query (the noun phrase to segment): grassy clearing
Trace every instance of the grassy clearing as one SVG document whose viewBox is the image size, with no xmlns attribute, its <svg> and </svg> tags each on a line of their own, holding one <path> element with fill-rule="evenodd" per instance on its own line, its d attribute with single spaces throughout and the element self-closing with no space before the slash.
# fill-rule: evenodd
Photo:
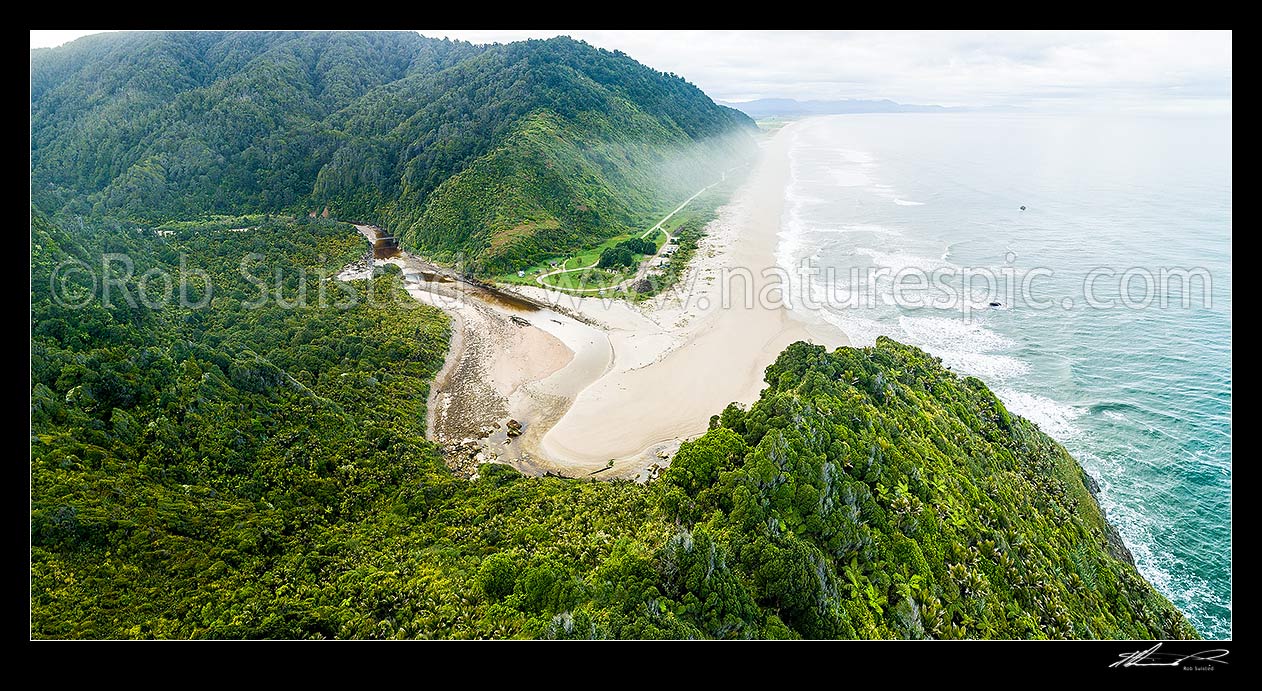
<svg viewBox="0 0 1262 691">
<path fill-rule="evenodd" d="M 584 290 L 611 287 L 635 275 L 632 269 L 610 273 L 602 269 L 589 269 L 582 271 L 578 271 L 556 274 L 542 280 L 550 286 L 567 290 Z"/>
<path fill-rule="evenodd" d="M 597 264 L 602 252 L 630 238 L 643 237 L 660 246 L 679 234 L 682 227 L 699 228 L 713 218 L 718 207 L 728 199 L 743 175 L 736 175 L 698 196 L 655 229 L 652 226 L 644 231 L 614 236 L 599 244 L 566 257 L 554 257 L 523 269 L 525 275 L 519 276 L 515 271 L 493 277 L 492 281 L 521 285 L 536 285 L 539 276 L 561 268 L 568 272 L 550 275 L 543 279 L 545 285 L 564 290 L 578 290 L 612 286 L 635 275 L 636 268 L 630 268 L 611 274 L 602 270 L 574 271 Z M 654 288 L 641 296 L 632 293 L 632 297 L 646 297 L 661 291 L 667 285 L 674 283 L 691 256 L 690 249 L 695 248 L 695 241 L 690 248 L 685 248 L 672 259 L 673 269 L 668 269 L 665 284 Z M 637 268 L 648 256 L 636 254 Z M 667 215 L 667 210 L 656 218 Z"/>
<path fill-rule="evenodd" d="M 558 268 L 572 270 L 591 266 L 598 262 L 601 254 L 605 249 L 614 247 L 622 241 L 641 236 L 641 232 L 617 235 L 597 245 L 565 258 L 557 257 L 550 258 L 532 266 L 524 267 L 525 276 L 520 276 L 515 272 L 495 276 L 492 281 L 522 285 L 536 285 L 536 278 L 541 274 L 545 274 Z M 571 274 L 557 274 L 544 279 L 547 284 L 559 288 L 574 289 L 579 287 L 577 278 L 581 272 L 575 272 Z M 599 276 L 590 276 L 586 287 L 601 287 L 614 284 L 633 275 L 635 271 L 628 271 L 615 280 L 605 280 L 606 272 L 598 271 Z M 666 240 L 666 235 L 660 230 L 650 236 L 659 247 Z M 676 225 L 676 216 L 667 225 Z M 638 260 L 643 261 L 643 255 L 636 255 Z"/>
<path fill-rule="evenodd" d="M 552 257 L 524 269 L 525 276 L 519 276 L 514 272 L 495 276 L 491 280 L 495 282 L 523 285 L 535 285 L 537 276 L 560 267 L 569 259 L 561 257 Z M 551 266 L 554 261 L 557 266 Z"/>
<path fill-rule="evenodd" d="M 531 266 L 523 268 L 525 276 L 520 276 L 515 272 L 507 273 L 493 277 L 492 281 L 523 285 L 536 285 L 536 279 L 538 275 L 550 272 L 558 268 L 571 269 L 577 269 L 593 265 L 598 261 L 601 253 L 607 248 L 613 247 L 620 242 L 640 235 L 636 234 L 622 234 L 609 239 L 593 247 L 567 257 L 553 257 Z M 565 273 L 543 279 L 550 285 L 555 285 L 559 287 L 569 287 L 568 281 L 564 284 L 556 280 Z"/>
<path fill-rule="evenodd" d="M 565 268 L 570 269 L 575 269 L 589 266 L 596 263 L 599 259 L 601 254 L 605 249 L 615 247 L 618 243 L 636 236 L 631 234 L 623 234 L 609 239 L 590 249 L 585 250 L 574 255 L 565 262 Z"/>
</svg>

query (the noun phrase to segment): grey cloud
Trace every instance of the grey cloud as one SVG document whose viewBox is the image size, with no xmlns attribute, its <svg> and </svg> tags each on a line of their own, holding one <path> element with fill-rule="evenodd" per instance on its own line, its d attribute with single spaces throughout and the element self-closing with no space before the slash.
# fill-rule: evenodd
<svg viewBox="0 0 1262 691">
<path fill-rule="evenodd" d="M 1122 100 L 1161 109 L 1167 99 L 1184 110 L 1189 100 L 1205 100 L 1207 107 L 1230 107 L 1231 32 L 808 32 L 758 31 L 616 32 L 610 31 L 422 32 L 478 41 L 513 40 L 567 34 L 604 48 L 620 49 L 654 68 L 679 73 L 721 101 L 768 97 L 791 97 L 803 99 L 889 98 L 903 102 L 971 106 L 1040 104 L 1055 92 L 1058 107 L 1099 107 Z"/>
</svg>

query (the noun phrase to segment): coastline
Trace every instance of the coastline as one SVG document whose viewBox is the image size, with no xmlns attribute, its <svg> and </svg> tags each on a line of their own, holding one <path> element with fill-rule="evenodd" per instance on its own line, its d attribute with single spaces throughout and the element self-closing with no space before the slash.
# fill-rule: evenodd
<svg viewBox="0 0 1262 691">
<path fill-rule="evenodd" d="M 441 308 L 452 317 L 452 340 L 447 359 L 430 390 L 427 427 L 431 439 L 443 445 L 457 474 L 472 476 L 481 462 L 506 462 L 529 474 L 648 479 L 685 440 L 705 433 L 710 419 L 730 403 L 751 404 L 764 388 L 763 371 L 791 343 L 804 339 L 833 348 L 850 343 L 841 331 L 797 320 L 781 303 L 775 260 L 789 167 L 790 124 L 770 137 L 750 176 L 711 223 L 681 281 L 674 289 L 638 305 L 613 298 L 585 297 L 529 286 L 497 287 L 498 292 L 527 299 L 515 305 L 435 275 L 437 268 L 405 253 L 374 264 L 395 263 L 403 269 L 407 291 L 418 301 Z M 509 419 L 521 426 L 520 436 L 509 431 Z"/>
<path fill-rule="evenodd" d="M 605 324 L 614 357 L 609 370 L 582 390 L 567 411 L 541 439 L 540 454 L 555 469 L 595 470 L 614 459 L 610 475 L 631 475 L 676 449 L 681 441 L 705 433 L 710 417 L 721 412 L 729 403 L 752 404 L 764 387 L 763 372 L 786 346 L 798 340 L 814 341 L 832 348 L 849 343 L 844 334 L 797 321 L 777 300 L 777 282 L 763 273 L 776 268 L 776 252 L 789 165 L 787 151 L 791 128 L 787 127 L 768 140 L 753 173 L 707 228 L 707 235 L 678 289 L 640 309 L 621 301 L 581 298 L 542 289 L 524 289 L 523 294 L 588 315 Z"/>
</svg>

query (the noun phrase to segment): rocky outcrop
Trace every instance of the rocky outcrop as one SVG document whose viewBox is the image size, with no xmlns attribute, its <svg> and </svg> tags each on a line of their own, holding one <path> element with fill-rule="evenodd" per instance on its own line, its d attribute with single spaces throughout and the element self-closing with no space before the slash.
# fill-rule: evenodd
<svg viewBox="0 0 1262 691">
<path fill-rule="evenodd" d="M 458 442 L 448 444 L 443 447 L 444 454 L 447 464 L 457 476 L 471 479 L 477 476 L 479 467 L 483 464 L 501 462 L 500 454 L 478 439 L 466 438 Z"/>
<path fill-rule="evenodd" d="M 1133 555 L 1114 525 L 1106 520 L 1104 524 L 1109 553 L 1115 558 L 1135 566 L 1135 561 Z M 1083 469 L 1082 476 L 1084 483 L 1101 514 L 1105 513 L 1100 505 L 1099 496 L 1100 488 L 1097 481 L 1087 472 Z"/>
</svg>

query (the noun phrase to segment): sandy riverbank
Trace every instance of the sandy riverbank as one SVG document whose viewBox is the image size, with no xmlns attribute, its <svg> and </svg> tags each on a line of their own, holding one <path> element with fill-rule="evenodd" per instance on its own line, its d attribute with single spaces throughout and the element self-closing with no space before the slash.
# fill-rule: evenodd
<svg viewBox="0 0 1262 691">
<path fill-rule="evenodd" d="M 443 446 L 449 463 L 460 475 L 473 475 L 479 463 L 499 461 L 528 466 L 530 460 L 522 444 L 511 443 L 506 422 L 515 417 L 529 426 L 551 407 L 564 406 L 607 366 L 607 358 L 599 360 L 594 372 L 589 364 L 597 330 L 549 309 L 535 309 L 530 305 L 501 298 L 446 276 L 440 268 L 405 253 L 390 258 L 355 262 L 338 276 L 343 280 L 358 280 L 372 275 L 373 265 L 395 264 L 402 269 L 405 289 L 416 301 L 442 309 L 451 319 L 451 340 L 445 363 L 434 379 L 427 405 L 427 427 L 429 438 Z M 556 399 L 545 402 L 540 396 L 555 391 Z M 569 389 L 558 385 L 558 380 L 574 380 Z M 372 241 L 372 229 L 361 226 L 361 232 Z M 569 344 L 585 352 L 579 359 Z M 578 377 L 564 374 L 577 371 L 584 373 Z"/>
<path fill-rule="evenodd" d="M 386 260 L 404 267 L 406 290 L 419 301 L 439 307 L 452 318 L 452 340 L 445 365 L 437 375 L 429 397 L 427 427 L 431 439 L 444 446 L 450 464 L 461 474 L 472 475 L 480 462 L 507 462 L 529 471 L 536 470 L 531 453 L 533 440 L 563 412 L 579 391 L 608 367 L 609 354 L 599 330 L 550 309 L 528 310 L 488 300 L 461 284 L 418 279 L 421 273 L 417 260 L 407 256 Z M 508 423 L 512 419 L 526 427 L 521 437 L 510 437 Z"/>
</svg>

